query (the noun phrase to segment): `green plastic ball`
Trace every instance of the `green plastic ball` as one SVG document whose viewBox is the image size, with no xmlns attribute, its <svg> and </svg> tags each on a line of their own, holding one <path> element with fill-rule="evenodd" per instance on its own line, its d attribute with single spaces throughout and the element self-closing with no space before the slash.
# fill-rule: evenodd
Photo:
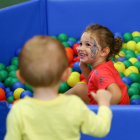
<svg viewBox="0 0 140 140">
<path fill-rule="evenodd" d="M 137 42 L 136 43 L 140 42 L 140 36 L 135 36 L 133 39 L 133 41 Z"/>
<path fill-rule="evenodd" d="M 13 57 L 11 60 L 11 62 L 15 60 L 18 60 L 18 57 Z"/>
<path fill-rule="evenodd" d="M 91 67 L 90 64 L 87 64 L 87 66 L 91 71 Z"/>
<path fill-rule="evenodd" d="M 138 53 L 137 52 L 136 57 L 139 55 L 140 55 L 140 53 Z"/>
<path fill-rule="evenodd" d="M 5 70 L 6 68 L 4 64 L 2 63 L 0 63 L 0 70 Z"/>
<path fill-rule="evenodd" d="M 71 40 L 75 42 L 76 44 L 77 40 L 75 38 L 71 37 L 67 40 Z"/>
<path fill-rule="evenodd" d="M 125 53 L 127 50 L 128 49 L 122 48 L 121 51 L 123 51 Z"/>
<path fill-rule="evenodd" d="M 68 36 L 66 34 L 62 33 L 58 35 L 58 39 L 62 42 L 64 42 L 68 41 Z"/>
<path fill-rule="evenodd" d="M 5 87 L 10 87 L 10 83 L 13 78 L 14 77 L 7 77 L 4 82 Z"/>
<path fill-rule="evenodd" d="M 63 45 L 66 49 L 66 47 L 70 47 L 69 43 L 65 42 L 62 42 Z"/>
<path fill-rule="evenodd" d="M 7 99 L 8 102 L 10 103 L 15 100 L 13 96 L 9 96 Z"/>
<path fill-rule="evenodd" d="M 16 75 L 16 71 L 10 71 L 8 76 L 11 77 L 16 78 L 17 76 Z"/>
<path fill-rule="evenodd" d="M 135 54 L 135 52 L 133 50 L 129 49 L 127 50 L 126 50 L 125 54 Z"/>
<path fill-rule="evenodd" d="M 134 87 L 139 89 L 140 84 L 138 83 L 132 83 L 130 87 Z"/>
<path fill-rule="evenodd" d="M 5 70 L 0 70 L 0 73 L 1 81 L 4 81 L 8 76 L 8 72 Z"/>
<path fill-rule="evenodd" d="M 68 89 L 69 91 L 69 84 L 68 86 L 67 82 L 62 82 L 60 85 L 59 89 L 59 93 L 63 93 L 67 91 Z"/>
<path fill-rule="evenodd" d="M 120 72 L 119 73 L 121 77 L 121 78 L 125 77 L 124 73 Z"/>
<path fill-rule="evenodd" d="M 6 69 L 8 72 L 17 70 L 19 68 L 15 65 L 11 65 L 6 68 Z"/>
<path fill-rule="evenodd" d="M 33 93 L 32 87 L 28 84 L 27 83 L 23 86 L 25 86 L 25 89 L 31 91 Z"/>
<path fill-rule="evenodd" d="M 131 73 L 128 77 L 132 80 L 133 83 L 139 83 L 140 79 L 139 78 L 139 74 L 135 73 Z"/>
<path fill-rule="evenodd" d="M 133 38 L 131 33 L 127 32 L 123 34 L 123 38 L 125 43 L 126 43 L 131 40 L 133 39 L 131 38 Z"/>
<path fill-rule="evenodd" d="M 125 83 L 127 87 L 127 92 L 129 88 L 129 85 Z"/>
<path fill-rule="evenodd" d="M 138 68 L 139 72 L 140 70 L 140 61 L 138 61 L 134 63 L 134 66 Z"/>
<path fill-rule="evenodd" d="M 133 95 L 139 95 L 139 89 L 134 87 L 130 87 L 127 91 L 129 95 L 130 99 Z"/>
<path fill-rule="evenodd" d="M 130 98 L 130 102 L 134 99 L 140 99 L 140 95 L 134 95 Z"/>
<path fill-rule="evenodd" d="M 52 38 L 57 39 L 58 39 L 57 36 L 51 36 Z"/>
<path fill-rule="evenodd" d="M 11 89 L 12 88 L 13 84 L 17 82 L 21 82 L 16 78 L 12 78 L 14 79 L 11 79 L 10 84 Z"/>
<path fill-rule="evenodd" d="M 132 66 L 132 64 L 129 60 L 125 60 L 124 62 L 123 60 L 124 65 L 128 68 L 130 66 Z"/>
<path fill-rule="evenodd" d="M 11 65 L 16 65 L 18 68 L 18 61 L 19 63 L 18 59 L 13 59 L 13 61 L 11 61 Z"/>
<path fill-rule="evenodd" d="M 130 54 L 126 54 L 125 58 L 128 60 L 133 57 L 136 57 L 135 54 L 131 53 Z"/>
</svg>

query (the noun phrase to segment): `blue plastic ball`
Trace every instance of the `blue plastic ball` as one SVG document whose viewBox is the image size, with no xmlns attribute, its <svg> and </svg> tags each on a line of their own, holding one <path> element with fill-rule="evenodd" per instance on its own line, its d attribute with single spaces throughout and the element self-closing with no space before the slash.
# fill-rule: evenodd
<svg viewBox="0 0 140 140">
<path fill-rule="evenodd" d="M 130 103 L 130 105 L 140 105 L 140 99 L 133 99 Z"/>
<path fill-rule="evenodd" d="M 75 43 L 80 43 L 80 40 L 79 40 Z"/>
<path fill-rule="evenodd" d="M 123 77 L 122 80 L 124 83 L 129 85 L 129 87 L 132 83 L 132 80 L 128 77 Z"/>
<path fill-rule="evenodd" d="M 20 98 L 24 98 L 26 96 L 33 97 L 33 96 L 32 92 L 31 92 L 27 90 L 24 91 L 20 94 Z"/>
<path fill-rule="evenodd" d="M 79 66 L 80 61 L 78 61 L 74 63 L 73 66 L 73 71 L 77 71 L 77 72 L 81 73 L 81 70 Z"/>
<path fill-rule="evenodd" d="M 76 43 L 74 41 L 70 40 L 68 40 L 67 43 L 69 43 L 69 44 L 72 49 L 72 46 Z"/>
<path fill-rule="evenodd" d="M 117 36 L 121 38 L 122 41 L 123 39 L 123 37 L 121 33 L 119 32 L 115 32 L 114 34 L 114 38 L 118 37 Z"/>
<path fill-rule="evenodd" d="M 137 58 L 140 62 L 140 55 L 138 55 Z"/>
<path fill-rule="evenodd" d="M 11 92 L 11 89 L 12 88 L 9 87 L 5 88 L 5 94 L 9 94 L 7 93 Z"/>
<path fill-rule="evenodd" d="M 5 87 L 3 83 L 1 81 L 0 83 L 0 89 L 1 87 L 4 91 L 5 89 Z"/>
<path fill-rule="evenodd" d="M 23 85 L 21 82 L 17 82 L 13 84 L 12 89 L 13 91 L 18 88 L 22 88 L 25 89 L 24 83 Z"/>
<path fill-rule="evenodd" d="M 21 50 L 21 48 L 18 48 L 15 53 L 15 57 L 16 55 L 18 57 Z"/>
<path fill-rule="evenodd" d="M 124 57 L 118 57 L 117 60 L 122 62 L 126 60 L 128 60 Z"/>
<path fill-rule="evenodd" d="M 13 96 L 13 92 L 11 91 L 7 93 L 6 95 L 7 99 L 9 96 Z"/>
</svg>

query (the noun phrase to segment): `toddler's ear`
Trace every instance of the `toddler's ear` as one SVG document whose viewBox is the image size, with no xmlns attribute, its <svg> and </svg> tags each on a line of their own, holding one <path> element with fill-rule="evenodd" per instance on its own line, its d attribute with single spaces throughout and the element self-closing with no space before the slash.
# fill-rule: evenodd
<svg viewBox="0 0 140 140">
<path fill-rule="evenodd" d="M 22 76 L 21 76 L 19 68 L 16 72 L 16 75 L 19 80 L 24 84 L 26 83 Z"/>
<path fill-rule="evenodd" d="M 62 82 L 66 82 L 71 73 L 71 69 L 70 68 L 66 68 L 62 75 L 61 80 Z"/>
<path fill-rule="evenodd" d="M 110 48 L 108 47 L 104 48 L 103 48 L 102 52 L 102 56 L 107 56 L 109 54 L 110 50 Z"/>
</svg>

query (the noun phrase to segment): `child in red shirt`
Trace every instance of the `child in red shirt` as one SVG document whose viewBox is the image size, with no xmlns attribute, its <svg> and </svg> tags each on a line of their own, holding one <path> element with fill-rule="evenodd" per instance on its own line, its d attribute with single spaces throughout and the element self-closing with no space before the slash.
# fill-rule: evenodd
<svg viewBox="0 0 140 140">
<path fill-rule="evenodd" d="M 119 73 L 115 68 L 113 64 L 112 60 L 109 60 L 110 57 L 114 57 L 119 53 L 122 46 L 122 42 L 119 37 L 114 38 L 114 36 L 112 32 L 107 28 L 103 26 L 96 24 L 92 25 L 89 25 L 83 33 L 82 33 L 78 50 L 78 55 L 80 59 L 80 67 L 82 72 L 88 83 L 88 85 L 87 85 L 83 83 L 78 84 L 65 93 L 66 94 L 75 94 L 79 96 L 87 104 L 97 104 L 96 102 L 90 94 L 91 91 L 95 92 L 99 89 L 105 89 L 111 92 L 112 93 L 112 97 L 111 104 L 130 104 L 130 100 L 127 92 L 127 88 L 125 84 L 121 79 Z M 92 71 L 87 67 L 87 64 L 90 64 Z"/>
</svg>

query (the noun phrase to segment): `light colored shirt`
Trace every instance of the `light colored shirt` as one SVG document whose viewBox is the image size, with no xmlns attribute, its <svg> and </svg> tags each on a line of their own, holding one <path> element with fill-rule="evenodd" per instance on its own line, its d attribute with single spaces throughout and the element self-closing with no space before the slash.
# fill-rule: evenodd
<svg viewBox="0 0 140 140">
<path fill-rule="evenodd" d="M 53 100 L 47 101 L 38 100 L 34 98 L 25 97 L 25 98 L 18 101 L 14 104 L 8 115 L 7 120 L 7 132 L 5 138 L 5 140 L 56 140 L 79 140 L 80 138 L 80 131 L 81 131 L 85 134 L 87 134 L 98 137 L 103 137 L 109 133 L 110 129 L 112 117 L 112 113 L 111 110 L 107 107 L 102 105 L 99 109 L 97 114 L 96 114 L 88 108 L 80 98 L 74 95 L 59 95 L 58 97 Z"/>
</svg>

